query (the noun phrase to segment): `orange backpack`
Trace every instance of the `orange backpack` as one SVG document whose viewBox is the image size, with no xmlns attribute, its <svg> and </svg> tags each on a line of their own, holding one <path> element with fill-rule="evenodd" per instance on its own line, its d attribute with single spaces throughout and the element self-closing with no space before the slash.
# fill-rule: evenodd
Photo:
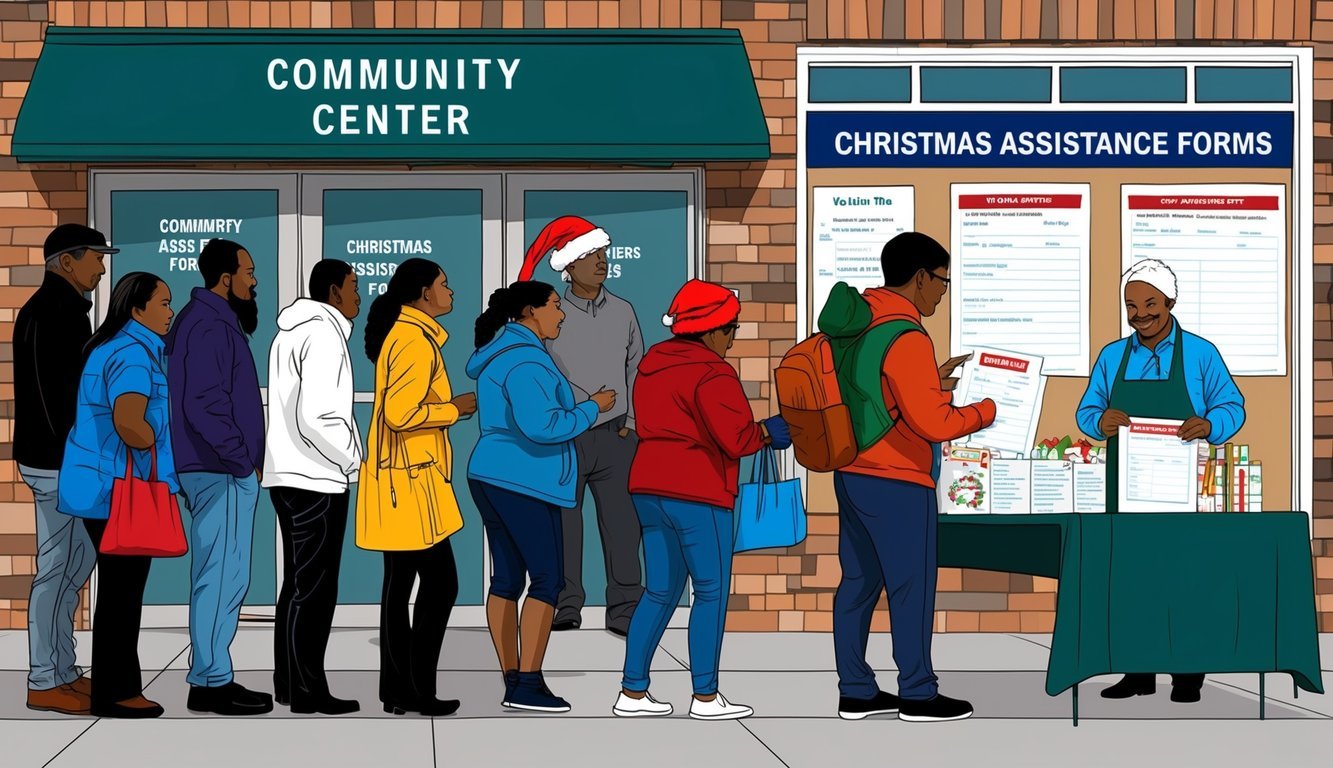
<svg viewBox="0 0 1333 768">
<path fill-rule="evenodd" d="M 904 332 L 921 329 L 916 324 L 904 319 L 873 324 L 854 339 L 835 339 L 823 333 L 816 333 L 790 350 L 774 371 L 780 414 L 787 423 L 798 463 L 812 471 L 828 472 L 850 465 L 861 451 L 881 439 L 897 421 L 886 409 L 880 384 L 883 360 L 894 340 Z M 861 434 L 855 427 L 856 423 L 862 425 Z"/>
</svg>

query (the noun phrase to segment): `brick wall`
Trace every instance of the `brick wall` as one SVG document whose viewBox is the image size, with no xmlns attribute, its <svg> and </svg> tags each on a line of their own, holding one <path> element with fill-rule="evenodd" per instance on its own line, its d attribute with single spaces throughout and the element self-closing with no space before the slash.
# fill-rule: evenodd
<svg viewBox="0 0 1333 768">
<path fill-rule="evenodd" d="M 20 166 L 5 154 L 47 22 L 66 26 L 316 28 L 544 28 L 728 27 L 743 34 L 770 131 L 773 156 L 767 163 L 709 165 L 706 178 L 708 276 L 739 289 L 746 304 L 733 356 L 757 415 L 772 413 L 771 369 L 793 342 L 795 327 L 796 48 L 808 40 L 841 44 L 1051 44 L 1234 44 L 1225 41 L 1314 42 L 1320 62 L 1316 66 L 1317 204 L 1316 481 L 1315 553 L 1322 631 L 1333 630 L 1333 298 L 1333 0 L 1238 0 L 1228 3 L 1186 0 L 812 0 L 804 2 L 733 0 L 342 0 L 335 2 L 240 2 L 236 0 L 64 1 L 51 2 L 0 2 L 0 628 L 23 626 L 33 555 L 31 498 L 10 461 L 13 314 L 41 278 L 40 243 L 51 224 L 86 219 L 86 170 L 81 166 Z M 728 627 L 734 630 L 829 631 L 837 579 L 837 516 L 828 509 L 812 509 L 807 542 L 789 552 L 737 556 Z M 972 570 L 940 569 L 936 631 L 1046 632 L 1052 629 L 1057 582 L 1048 579 Z M 875 617 L 874 630 L 888 629 L 887 612 Z"/>
</svg>

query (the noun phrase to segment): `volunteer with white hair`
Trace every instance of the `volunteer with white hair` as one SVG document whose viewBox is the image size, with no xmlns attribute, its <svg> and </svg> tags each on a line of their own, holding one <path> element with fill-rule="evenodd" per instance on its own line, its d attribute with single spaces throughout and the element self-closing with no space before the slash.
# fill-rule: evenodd
<svg viewBox="0 0 1333 768">
<path fill-rule="evenodd" d="M 1077 411 L 1077 422 L 1082 432 L 1095 439 L 1107 441 L 1106 511 L 1117 512 L 1118 484 L 1117 429 L 1129 425 L 1131 417 L 1182 420 L 1178 435 L 1184 442 L 1203 438 L 1213 445 L 1223 444 L 1237 433 L 1245 421 L 1244 400 L 1215 345 L 1182 329 L 1171 315 L 1178 293 L 1175 273 L 1163 262 L 1145 258 L 1125 273 L 1122 283 L 1126 314 L 1135 333 L 1102 348 Z M 1128 674 L 1118 683 L 1101 692 L 1105 698 L 1124 698 L 1155 693 L 1155 674 Z M 1203 674 L 1173 675 L 1172 701 L 1198 702 L 1204 678 Z"/>
</svg>

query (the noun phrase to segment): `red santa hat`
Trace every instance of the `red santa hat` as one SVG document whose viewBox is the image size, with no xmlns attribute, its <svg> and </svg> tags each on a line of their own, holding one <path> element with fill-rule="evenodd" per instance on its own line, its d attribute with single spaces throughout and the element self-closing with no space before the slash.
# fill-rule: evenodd
<svg viewBox="0 0 1333 768">
<path fill-rule="evenodd" d="M 742 306 L 735 292 L 721 285 L 695 279 L 687 282 L 674 297 L 667 315 L 662 318 L 663 325 L 670 327 L 673 335 L 687 335 L 712 331 L 737 320 Z"/>
<path fill-rule="evenodd" d="M 556 218 L 546 225 L 525 253 L 524 264 L 519 276 L 520 281 L 532 280 L 536 267 L 549 251 L 551 269 L 561 273 L 562 279 L 567 280 L 564 270 L 576 261 L 601 248 L 609 246 L 611 241 L 607 233 L 586 220 L 577 216 L 567 215 Z"/>
</svg>

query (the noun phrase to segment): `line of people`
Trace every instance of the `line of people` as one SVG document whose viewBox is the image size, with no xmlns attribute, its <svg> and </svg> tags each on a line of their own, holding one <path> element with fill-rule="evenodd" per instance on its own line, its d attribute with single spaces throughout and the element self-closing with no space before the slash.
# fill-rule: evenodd
<svg viewBox="0 0 1333 768">
<path fill-rule="evenodd" d="M 239 243 L 212 239 L 199 255 L 202 284 L 176 317 L 167 285 L 151 273 L 128 273 L 113 287 L 108 316 L 93 334 L 83 294 L 98 286 L 111 247 L 95 229 L 63 224 L 47 238 L 47 278 L 16 320 L 16 457 L 37 501 L 40 560 L 30 605 L 30 708 L 107 717 L 157 717 L 163 708 L 144 697 L 136 646 L 150 557 L 99 554 L 114 480 L 130 465 L 143 478 L 153 473 L 180 495 L 190 513 L 191 568 L 189 710 L 227 715 L 262 714 L 277 702 L 299 713 L 346 714 L 360 707 L 331 693 L 323 663 L 336 601 L 341 549 L 355 483 L 355 541 L 360 548 L 383 552 L 379 697 L 387 713 L 448 716 L 460 702 L 438 698 L 436 669 L 459 586 L 450 537 L 463 527 L 450 429 L 476 414 L 481 435 L 466 465 L 466 482 L 486 530 L 493 568 L 485 612 L 504 684 L 503 706 L 538 712 L 568 712 L 571 705 L 548 688 L 541 668 L 551 631 L 578 627 L 584 595 L 579 583 L 582 494 L 592 487 L 608 556 L 608 629 L 627 638 L 623 681 L 612 712 L 623 717 L 664 716 L 674 708 L 649 694 L 649 664 L 689 577 L 694 590 L 689 627 L 692 717 L 711 720 L 747 717 L 753 711 L 720 695 L 718 673 L 729 588 L 739 461 L 767 446 L 785 450 L 792 440 L 782 417 L 755 420 L 737 372 L 725 359 L 739 328 L 741 301 L 724 286 L 693 279 L 677 293 L 664 319 L 673 336 L 644 353 L 634 308 L 605 289 L 607 233 L 580 218 L 564 216 L 548 225 L 528 250 L 520 281 L 494 292 L 474 327 L 474 351 L 466 367 L 477 393 L 455 393 L 441 355 L 454 296 L 445 271 L 435 262 L 411 258 L 399 266 L 365 321 L 364 353 L 375 365 L 374 408 L 367 436 L 354 423 L 350 338 L 361 307 L 356 274 L 347 263 L 328 259 L 313 266 L 306 297 L 281 311 L 270 354 L 267 419 L 248 339 L 259 325 L 253 259 Z M 893 430 L 838 477 L 843 577 L 835 602 L 835 637 L 844 719 L 900 711 L 905 720 L 966 718 L 971 705 L 939 695 L 929 657 L 935 583 L 932 442 L 983 429 L 994 417 L 993 402 L 954 408 L 934 374 L 934 352 L 925 333 L 906 335 L 885 358 L 885 397 L 909 429 Z M 282 533 L 284 577 L 276 609 L 274 695 L 236 684 L 229 653 L 249 579 L 255 507 L 261 486 L 271 493 Z M 867 292 L 848 313 L 862 320 L 930 315 L 947 287 L 948 253 L 931 239 L 918 235 L 889 242 L 882 257 L 889 286 Z M 885 585 L 889 590 L 901 699 L 879 690 L 864 657 L 871 613 Z M 75 665 L 72 611 L 95 559 L 100 569 L 91 680 Z M 543 261 L 571 284 L 563 291 L 531 277 Z M 614 519 L 618 495 L 631 499 L 632 520 Z M 637 571 L 642 542 L 647 588 Z"/>
</svg>

